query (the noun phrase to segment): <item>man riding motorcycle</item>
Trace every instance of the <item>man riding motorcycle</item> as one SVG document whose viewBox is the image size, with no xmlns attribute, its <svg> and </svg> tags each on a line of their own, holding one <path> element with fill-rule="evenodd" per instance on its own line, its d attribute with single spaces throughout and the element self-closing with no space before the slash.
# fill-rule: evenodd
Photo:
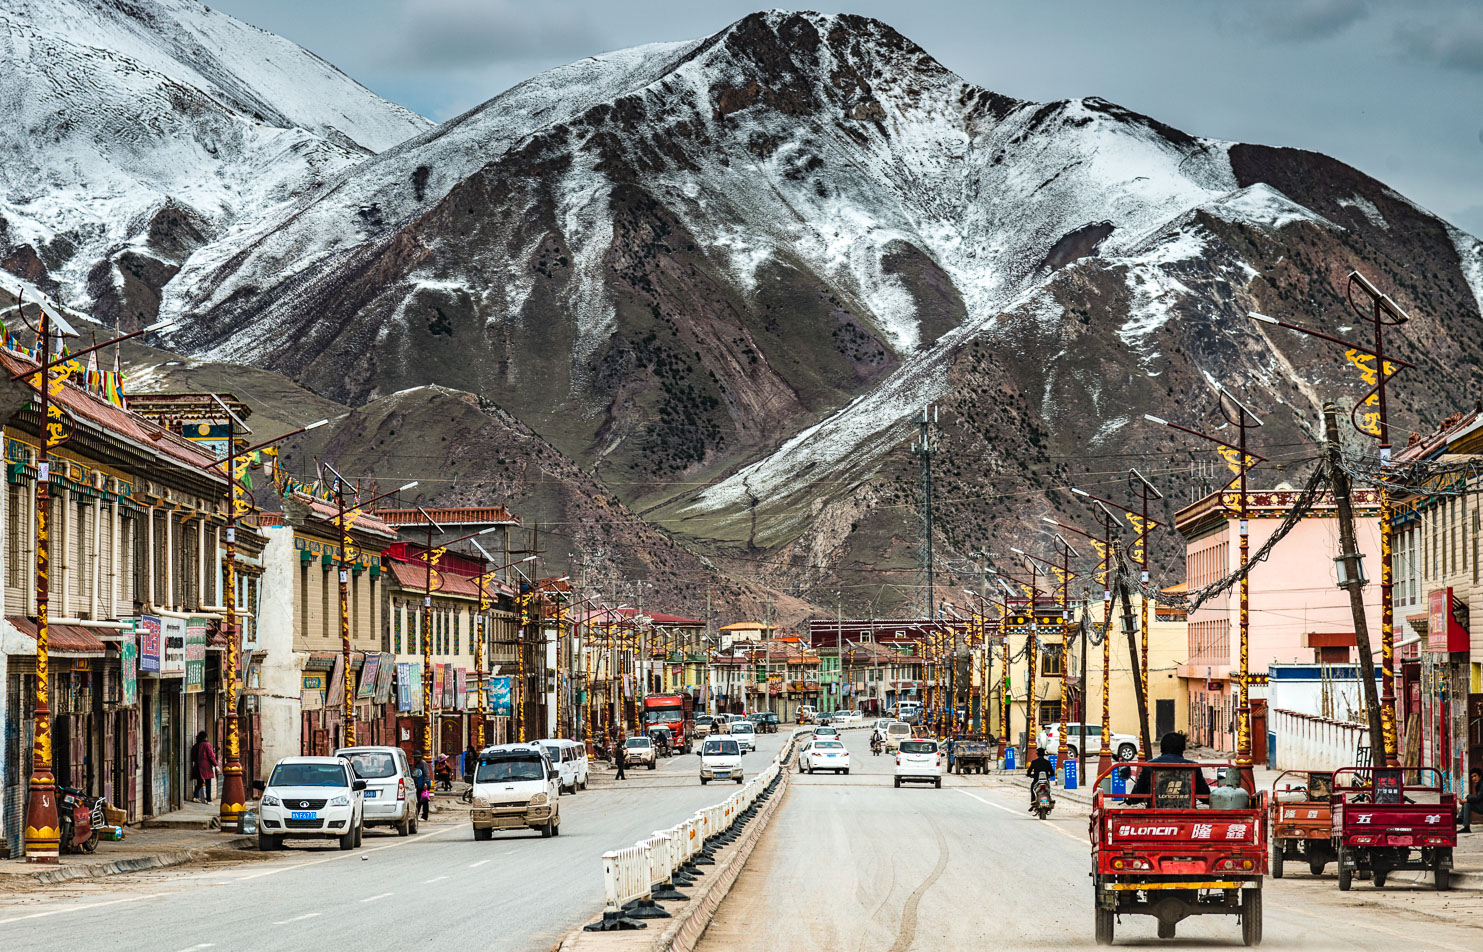
<svg viewBox="0 0 1483 952">
<path fill-rule="evenodd" d="M 878 754 L 884 749 L 884 738 L 880 730 L 877 728 L 873 730 L 870 740 L 870 748 L 873 754 Z"/>
<path fill-rule="evenodd" d="M 1047 758 L 1044 747 L 1036 747 L 1036 758 L 1028 765 L 1026 773 L 1031 779 L 1029 812 L 1034 812 L 1037 799 L 1037 787 L 1041 778 L 1045 777 L 1048 782 L 1053 781 L 1055 776 L 1055 768 Z"/>
</svg>

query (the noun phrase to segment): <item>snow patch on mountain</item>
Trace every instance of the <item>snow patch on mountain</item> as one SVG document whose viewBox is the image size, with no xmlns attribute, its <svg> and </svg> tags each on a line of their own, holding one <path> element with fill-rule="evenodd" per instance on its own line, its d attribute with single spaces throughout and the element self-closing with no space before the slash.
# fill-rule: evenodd
<svg viewBox="0 0 1483 952">
<path fill-rule="evenodd" d="M 1483 242 L 1449 224 L 1446 228 L 1457 252 L 1462 272 L 1470 287 L 1477 302 L 1480 316 L 1483 316 Z"/>
<path fill-rule="evenodd" d="M 1337 204 L 1342 207 L 1352 207 L 1360 211 L 1371 223 L 1384 230 L 1390 230 L 1390 224 L 1372 201 L 1360 195 L 1356 194 L 1348 197 L 1337 199 Z"/>
<path fill-rule="evenodd" d="M 1341 228 L 1322 216 L 1295 202 L 1278 190 L 1265 183 L 1257 183 L 1245 188 L 1234 191 L 1202 206 L 1204 210 L 1229 221 L 1247 223 L 1273 229 L 1278 229 L 1295 222 L 1310 222 L 1332 228 Z"/>
</svg>

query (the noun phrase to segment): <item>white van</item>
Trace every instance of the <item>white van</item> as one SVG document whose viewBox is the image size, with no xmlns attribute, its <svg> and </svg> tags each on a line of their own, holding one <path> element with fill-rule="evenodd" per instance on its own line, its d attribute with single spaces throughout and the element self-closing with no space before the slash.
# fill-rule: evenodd
<svg viewBox="0 0 1483 952">
<path fill-rule="evenodd" d="M 546 751 L 548 758 L 557 769 L 560 775 L 560 784 L 564 793 L 574 793 L 587 787 L 589 772 L 589 765 L 585 744 L 572 740 L 560 738 L 547 738 L 534 741 Z"/>
<path fill-rule="evenodd" d="M 743 769 L 741 763 L 741 751 L 737 740 L 729 737 L 710 737 L 703 742 L 700 758 L 700 781 L 703 786 L 711 780 L 733 780 L 739 784 L 743 783 Z"/>
<path fill-rule="evenodd" d="M 494 745 L 480 752 L 475 768 L 470 815 L 475 840 L 489 840 L 494 831 L 525 828 L 539 830 L 544 838 L 559 835 L 561 781 L 558 769 L 550 762 L 543 747 L 537 743 Z"/>
<path fill-rule="evenodd" d="M 418 807 L 416 785 L 405 753 L 400 747 L 382 746 L 338 748 L 333 755 L 349 760 L 356 776 L 367 781 L 363 796 L 363 824 L 366 828 L 381 825 L 394 827 L 399 835 L 404 836 L 418 832 Z"/>
</svg>

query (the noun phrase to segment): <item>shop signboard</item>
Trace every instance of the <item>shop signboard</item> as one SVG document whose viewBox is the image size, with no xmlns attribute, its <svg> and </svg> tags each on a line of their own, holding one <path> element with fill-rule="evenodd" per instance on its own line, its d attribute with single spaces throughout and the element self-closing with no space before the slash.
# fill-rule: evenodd
<svg viewBox="0 0 1483 952">
<path fill-rule="evenodd" d="M 186 656 L 187 620 L 181 617 L 161 617 L 163 649 L 163 657 L 159 673 L 165 676 L 183 676 L 185 672 Z"/>
<path fill-rule="evenodd" d="M 413 664 L 399 661 L 396 665 L 396 676 L 397 710 L 404 712 L 409 712 L 413 710 L 412 696 L 414 683 L 412 674 Z"/>
<path fill-rule="evenodd" d="M 378 674 L 372 702 L 379 705 L 388 703 L 392 698 L 393 681 L 398 672 L 393 654 L 381 653 L 379 663 Z"/>
<path fill-rule="evenodd" d="M 139 670 L 146 673 L 157 675 L 161 673 L 163 657 L 163 640 L 161 619 L 156 616 L 144 615 L 139 620 Z"/>
<path fill-rule="evenodd" d="M 191 694 L 204 692 L 205 678 L 207 630 L 207 618 L 193 617 L 186 621 L 184 652 L 184 693 Z"/>
<path fill-rule="evenodd" d="M 381 657 L 379 653 L 365 653 L 358 688 L 356 694 L 356 700 L 369 700 L 373 698 L 375 693 L 379 674 Z"/>
<path fill-rule="evenodd" d="M 1429 592 L 1427 647 L 1429 651 L 1444 652 L 1468 652 L 1470 648 L 1470 612 L 1466 601 L 1455 598 L 1453 588 L 1449 587 Z"/>
<path fill-rule="evenodd" d="M 122 707 L 132 707 L 137 704 L 138 697 L 137 678 L 139 655 L 138 645 L 131 637 L 120 642 L 120 692 L 119 701 Z"/>
<path fill-rule="evenodd" d="M 511 694 L 512 690 L 512 678 L 507 676 L 501 677 L 492 677 L 488 679 L 489 711 L 494 715 L 509 716 L 513 713 Z"/>
</svg>

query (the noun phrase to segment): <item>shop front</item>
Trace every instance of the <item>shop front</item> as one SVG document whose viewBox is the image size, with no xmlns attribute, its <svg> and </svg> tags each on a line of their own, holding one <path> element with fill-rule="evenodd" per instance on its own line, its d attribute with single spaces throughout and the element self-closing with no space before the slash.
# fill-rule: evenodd
<svg viewBox="0 0 1483 952">
<path fill-rule="evenodd" d="M 1418 688 L 1420 727 L 1420 764 L 1438 769 L 1446 789 L 1457 792 L 1464 790 L 1472 753 L 1470 748 L 1477 746 L 1477 727 L 1469 724 L 1471 676 L 1470 649 L 1470 613 L 1467 603 L 1455 596 L 1453 588 L 1448 587 L 1429 591 L 1425 638 L 1421 646 Z"/>
</svg>

